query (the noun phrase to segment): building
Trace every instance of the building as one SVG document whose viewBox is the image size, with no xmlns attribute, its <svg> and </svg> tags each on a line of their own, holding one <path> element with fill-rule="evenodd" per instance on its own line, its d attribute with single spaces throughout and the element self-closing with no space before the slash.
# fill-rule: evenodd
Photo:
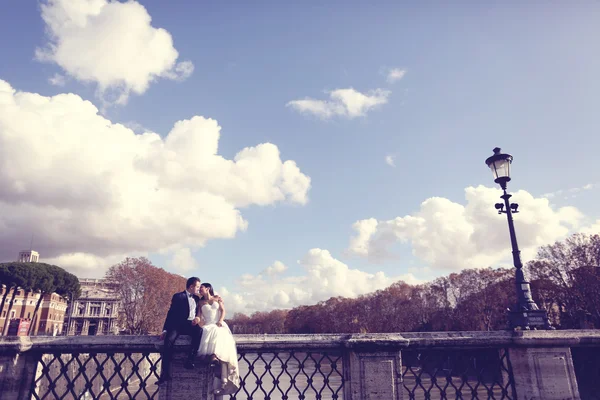
<svg viewBox="0 0 600 400">
<path fill-rule="evenodd" d="M 120 330 L 119 322 L 120 300 L 115 290 L 115 285 L 104 279 L 88 279 L 80 278 L 81 296 L 70 305 L 67 312 L 68 318 L 67 324 L 68 328 L 67 335 L 99 335 L 118 334 Z"/>
<path fill-rule="evenodd" d="M 14 289 L 10 289 L 6 295 L 7 287 L 3 284 L 0 288 L 0 300 L 6 296 L 4 306 L 0 314 L 0 335 L 3 335 L 6 330 L 5 325 L 13 319 L 23 319 L 30 320 L 33 325 L 30 331 L 31 335 L 50 335 L 54 336 L 60 334 L 63 330 L 64 320 L 67 307 L 67 301 L 55 293 L 44 295 L 36 316 L 33 320 L 36 305 L 40 297 L 40 293 L 36 293 L 17 288 L 12 307 L 10 302 L 13 295 Z M 39 253 L 32 250 L 20 251 L 18 262 L 39 262 Z"/>
<path fill-rule="evenodd" d="M 39 324 L 34 334 L 41 335 L 50 335 L 55 336 L 63 333 L 66 312 L 68 307 L 67 301 L 56 293 L 55 293 L 45 295 L 38 311 L 39 317 Z"/>
<path fill-rule="evenodd" d="M 3 335 L 5 331 L 5 324 L 13 319 L 21 319 L 32 320 L 33 327 L 30 329 L 31 335 L 50 335 L 54 336 L 62 333 L 67 304 L 66 300 L 54 293 L 44 295 L 36 316 L 33 320 L 36 305 L 40 297 L 40 293 L 27 292 L 22 289 L 18 288 L 12 306 L 10 304 L 14 289 L 10 289 L 7 295 L 3 309 L 0 315 L 0 335 Z M 0 291 L 1 297 L 4 297 L 7 288 L 3 285 Z"/>
<path fill-rule="evenodd" d="M 20 252 L 19 251 L 19 255 L 18 262 L 38 262 L 39 260 L 39 253 L 35 251 L 31 250 L 25 250 Z"/>
</svg>

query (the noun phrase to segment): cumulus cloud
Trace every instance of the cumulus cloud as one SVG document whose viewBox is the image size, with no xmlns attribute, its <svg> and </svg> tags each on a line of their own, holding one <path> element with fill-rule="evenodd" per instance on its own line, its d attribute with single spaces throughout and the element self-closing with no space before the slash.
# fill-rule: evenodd
<svg viewBox="0 0 600 400">
<path fill-rule="evenodd" d="M 170 257 L 167 262 L 167 266 L 170 271 L 175 271 L 180 273 L 184 273 L 195 269 L 199 266 L 197 262 L 192 255 L 191 249 L 188 247 L 181 247 L 177 246 L 173 249 L 171 249 L 166 253 L 170 253 Z"/>
<path fill-rule="evenodd" d="M 393 167 L 395 167 L 395 156 L 391 155 L 387 155 L 385 158 L 385 163 L 390 166 Z"/>
<path fill-rule="evenodd" d="M 68 75 L 80 81 L 96 83 L 99 95 L 106 101 L 121 104 L 126 103 L 130 93 L 143 94 L 148 88 L 150 83 L 158 78 L 177 80 L 184 80 L 192 74 L 194 67 L 190 61 L 177 62 L 179 55 L 173 44 L 173 40 L 169 32 L 161 28 L 156 28 L 151 25 L 151 18 L 144 6 L 133 0 L 125 2 L 102 0 L 47 0 L 41 6 L 41 15 L 46 25 L 47 41 L 45 46 L 36 50 L 36 58 L 41 61 L 54 63 L 61 67 Z"/>
<path fill-rule="evenodd" d="M 389 248 L 396 243 L 410 243 L 414 255 L 436 269 L 456 270 L 467 268 L 492 266 L 510 256 L 510 244 L 506 218 L 494 211 L 493 205 L 500 200 L 498 190 L 482 186 L 465 188 L 466 205 L 453 202 L 445 198 L 437 197 L 429 198 L 422 203 L 419 211 L 413 214 L 388 220 L 378 221 L 374 218 L 357 221 L 353 226 L 357 235 L 350 239 L 349 251 L 354 254 L 368 258 L 372 261 L 378 262 L 394 257 Z M 515 222 L 519 244 L 525 260 L 533 255 L 538 247 L 559 240 L 579 226 L 583 216 L 576 208 L 568 207 L 554 209 L 546 198 L 535 198 L 526 191 L 518 191 L 513 194 L 513 201 L 519 203 L 521 212 L 515 215 Z"/>
<path fill-rule="evenodd" d="M 595 222 L 590 225 L 583 228 L 582 228 L 580 232 L 585 234 L 592 235 L 600 235 L 600 219 L 597 219 Z"/>
<path fill-rule="evenodd" d="M 400 80 L 405 76 L 406 72 L 406 70 L 398 68 L 391 68 L 387 70 L 387 77 L 386 79 L 388 83 L 394 83 Z"/>
<path fill-rule="evenodd" d="M 250 313 L 256 311 L 264 311 L 279 308 L 291 308 L 301 305 L 313 304 L 337 296 L 352 298 L 384 288 L 399 280 L 412 284 L 421 283 L 411 274 L 400 275 L 393 277 L 387 276 L 382 272 L 371 273 L 352 268 L 332 256 L 330 252 L 323 249 L 315 248 L 310 250 L 298 263 L 302 270 L 301 274 L 284 277 L 246 274 L 241 277 L 238 283 L 239 289 L 232 291 L 225 288 L 220 288 L 220 294 L 224 297 L 229 309 L 235 312 Z"/>
<path fill-rule="evenodd" d="M 72 253 L 64 253 L 56 257 L 45 258 L 44 253 L 40 254 L 42 259 L 40 261 L 55 265 L 59 265 L 79 277 L 84 278 L 102 278 L 108 267 L 119 263 L 127 257 L 136 257 L 147 256 L 147 254 L 141 253 L 119 254 L 114 254 L 106 256 L 99 256 L 88 253 L 74 252 Z"/>
<path fill-rule="evenodd" d="M 363 116 L 368 112 L 377 107 L 388 102 L 390 91 L 381 89 L 376 89 L 366 93 L 362 93 L 352 88 L 338 89 L 329 92 L 330 100 L 320 100 L 308 98 L 287 102 L 287 106 L 292 108 L 299 112 L 307 114 L 312 114 L 318 117 L 325 119 L 337 116 L 345 117 L 351 119 Z"/>
<path fill-rule="evenodd" d="M 248 226 L 239 209 L 252 205 L 271 205 L 281 202 L 306 204 L 311 179 L 302 173 L 294 161 L 282 161 L 279 150 L 274 144 L 264 143 L 242 149 L 231 160 L 218 155 L 218 147 L 221 128 L 215 120 L 199 116 L 176 122 L 170 132 L 163 136 L 149 132 L 138 134 L 121 124 L 113 123 L 100 115 L 94 105 L 73 94 L 62 94 L 50 97 L 15 90 L 6 82 L 0 80 L 0 215 L 0 260 L 12 260 L 16 258 L 15 252 L 29 242 L 31 234 L 35 232 L 36 248 L 44 258 L 66 257 L 74 252 L 82 264 L 95 268 L 94 262 L 86 262 L 118 254 L 155 252 L 175 246 L 194 248 L 202 246 L 210 239 L 231 238 Z M 174 259 L 185 260 L 187 251 L 183 250 Z"/>
<path fill-rule="evenodd" d="M 269 276 L 272 276 L 280 274 L 288 269 L 288 268 L 285 264 L 280 261 L 275 261 L 272 265 L 266 268 L 265 269 L 262 273 L 263 273 Z"/>
</svg>

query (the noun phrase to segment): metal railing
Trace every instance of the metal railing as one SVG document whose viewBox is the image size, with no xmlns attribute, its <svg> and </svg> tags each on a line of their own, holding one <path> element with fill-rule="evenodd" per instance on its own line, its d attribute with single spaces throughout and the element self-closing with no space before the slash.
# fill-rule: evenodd
<svg viewBox="0 0 600 400">
<path fill-rule="evenodd" d="M 38 362 L 35 378 L 31 388 L 31 398 L 38 400 L 86 399 L 154 399 L 159 388 L 154 384 L 160 373 L 160 353 L 133 353 L 129 352 L 121 353 L 107 352 L 109 353 L 66 353 L 42 354 Z"/>
<path fill-rule="evenodd" d="M 259 340 L 238 340 L 240 389 L 228 398 L 234 400 L 272 400 L 281 399 L 330 400 L 343 399 L 347 377 L 348 354 L 351 350 L 345 345 L 349 335 L 291 335 L 282 337 L 287 341 L 282 342 L 266 336 Z M 78 347 L 77 351 L 64 350 L 39 353 L 36 374 L 31 387 L 31 398 L 37 400 L 58 399 L 155 399 L 159 388 L 154 383 L 160 374 L 160 355 L 157 350 L 158 340 L 144 337 L 146 344 L 136 351 L 120 348 L 116 344 L 107 348 L 107 340 L 118 341 L 120 337 L 102 338 L 105 349 Z M 429 348 L 414 340 L 412 344 L 397 343 L 401 358 L 402 389 L 407 399 L 515 399 L 512 371 L 507 351 L 501 347 L 463 349 L 449 348 Z M 90 342 L 90 338 L 73 338 L 80 342 Z"/>
<path fill-rule="evenodd" d="M 582 400 L 600 400 L 600 346 L 593 347 L 578 347 L 571 348 L 573 363 L 580 395 Z"/>
<path fill-rule="evenodd" d="M 343 398 L 344 377 L 343 372 L 343 360 L 341 352 L 304 352 L 300 351 L 278 352 L 249 352 L 242 349 L 239 354 L 240 388 L 237 393 L 231 395 L 230 399 L 283 399 L 302 399 L 333 400 Z"/>
<path fill-rule="evenodd" d="M 507 349 L 478 349 L 474 350 L 402 350 L 402 373 L 403 387 L 406 394 L 405 398 L 412 400 L 429 399 L 503 399 L 512 400 L 516 399 L 513 374 Z"/>
</svg>

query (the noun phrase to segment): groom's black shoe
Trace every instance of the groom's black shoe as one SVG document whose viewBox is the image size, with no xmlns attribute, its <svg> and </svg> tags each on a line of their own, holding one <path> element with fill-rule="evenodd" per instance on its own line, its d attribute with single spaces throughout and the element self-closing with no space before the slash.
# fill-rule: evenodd
<svg viewBox="0 0 600 400">
<path fill-rule="evenodd" d="M 190 370 L 195 368 L 194 359 L 193 357 L 189 357 L 184 364 L 184 368 L 185 368 Z"/>
</svg>

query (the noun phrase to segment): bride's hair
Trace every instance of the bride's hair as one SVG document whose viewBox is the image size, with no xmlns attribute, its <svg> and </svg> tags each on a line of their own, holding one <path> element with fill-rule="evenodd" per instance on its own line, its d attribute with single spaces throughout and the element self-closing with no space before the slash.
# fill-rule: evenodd
<svg viewBox="0 0 600 400">
<path fill-rule="evenodd" d="M 208 289 L 211 296 L 215 296 L 212 285 L 209 283 L 205 282 L 200 285 Z M 204 296 L 203 297 L 204 299 Z"/>
</svg>

